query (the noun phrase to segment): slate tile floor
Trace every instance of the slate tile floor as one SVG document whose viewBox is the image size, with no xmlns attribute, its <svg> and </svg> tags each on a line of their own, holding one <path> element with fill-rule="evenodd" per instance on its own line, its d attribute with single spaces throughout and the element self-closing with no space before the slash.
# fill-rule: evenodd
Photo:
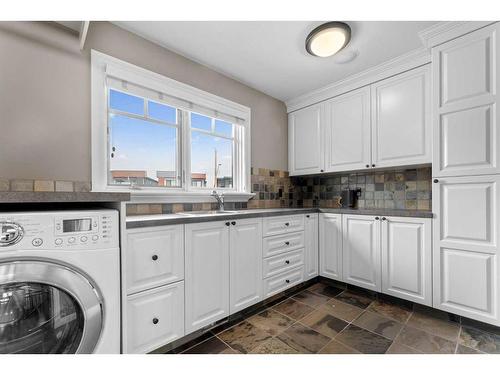
<svg viewBox="0 0 500 375">
<path fill-rule="evenodd" d="M 221 331 L 215 331 L 204 341 L 196 344 L 182 353 L 189 354 L 310 354 L 314 353 L 325 354 L 439 354 L 467 354 L 500 353 L 500 329 L 485 325 L 462 318 L 462 323 L 455 322 L 447 313 L 404 302 L 378 298 L 373 294 L 356 290 L 348 290 L 322 283 L 317 283 L 285 300 L 260 312 L 233 326 Z"/>
</svg>

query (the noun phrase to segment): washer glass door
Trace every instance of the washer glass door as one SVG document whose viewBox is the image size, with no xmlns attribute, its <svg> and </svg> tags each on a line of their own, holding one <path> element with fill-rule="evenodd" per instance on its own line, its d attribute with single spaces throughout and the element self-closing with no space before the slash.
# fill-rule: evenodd
<svg viewBox="0 0 500 375">
<path fill-rule="evenodd" d="M 84 326 L 84 314 L 76 300 L 69 294 L 53 286 L 38 283 L 20 282 L 0 286 L 0 353 L 76 353 L 82 338 Z"/>
<path fill-rule="evenodd" d="M 35 261 L 14 261 L 7 263 L 0 263 L 0 353 L 92 353 L 100 337 L 102 326 L 102 317 L 103 313 L 102 302 L 98 292 L 84 275 L 71 268 L 54 263 Z"/>
</svg>

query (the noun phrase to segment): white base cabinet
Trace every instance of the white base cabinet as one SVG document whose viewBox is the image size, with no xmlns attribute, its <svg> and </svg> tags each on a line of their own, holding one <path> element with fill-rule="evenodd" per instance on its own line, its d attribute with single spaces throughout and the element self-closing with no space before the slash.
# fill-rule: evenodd
<svg viewBox="0 0 500 375">
<path fill-rule="evenodd" d="M 305 280 L 308 280 L 314 277 L 318 276 L 319 270 L 319 244 L 318 246 L 319 238 L 319 228 L 318 224 L 319 218 L 319 214 L 315 213 L 311 214 L 305 214 L 305 228 L 304 232 L 305 242 L 305 246 L 304 250 L 305 254 Z"/>
<path fill-rule="evenodd" d="M 299 215 L 290 215 L 271 217 L 265 217 L 263 220 L 263 236 L 262 240 L 263 246 L 262 252 L 263 276 L 262 283 L 263 287 L 263 299 L 268 298 L 302 282 L 305 280 L 305 271 L 308 260 L 314 263 L 314 248 L 318 242 L 313 237 L 318 234 L 314 227 L 314 215 L 309 214 L 305 215 L 301 214 Z M 309 263 L 309 267 L 314 274 L 314 264 Z"/>
<path fill-rule="evenodd" d="M 146 353 L 184 336 L 184 283 L 183 281 L 149 290 L 129 296 L 126 302 L 127 326 L 124 332 L 124 353 Z"/>
<path fill-rule="evenodd" d="M 380 239 L 380 217 L 364 215 L 343 215 L 342 231 L 343 235 L 343 280 L 348 283 L 372 290 L 381 292 L 381 265 L 380 260 L 381 256 Z"/>
<path fill-rule="evenodd" d="M 382 270 L 382 289 L 383 293 L 432 307 L 432 219 L 428 218 L 393 217 L 382 217 L 381 226 L 381 248 Z"/>
<path fill-rule="evenodd" d="M 262 219 L 256 218 L 231 221 L 230 234 L 230 278 L 229 282 L 230 288 L 230 314 L 233 314 L 262 300 Z"/>
<path fill-rule="evenodd" d="M 184 278 L 184 225 L 171 225 L 169 226 L 163 226 L 147 228 L 141 228 L 129 230 L 127 234 L 127 253 L 124 259 L 124 263 L 126 271 L 126 287 L 128 295 L 148 289 L 185 279 Z"/>
<path fill-rule="evenodd" d="M 229 228 L 224 221 L 190 224 L 185 224 L 185 332 L 188 334 L 226 317 L 229 313 L 229 264 L 230 260 L 229 245 Z"/>
<path fill-rule="evenodd" d="M 434 236 L 433 260 L 434 264 L 434 307 L 474 319 L 497 325 L 500 325 L 500 283 L 498 274 L 500 266 L 500 175 L 449 177 L 440 178 L 433 186 Z"/>
<path fill-rule="evenodd" d="M 331 214 L 321 213 L 319 216 L 319 274 L 322 276 L 339 281 L 343 281 L 342 272 L 342 214 Z"/>
</svg>

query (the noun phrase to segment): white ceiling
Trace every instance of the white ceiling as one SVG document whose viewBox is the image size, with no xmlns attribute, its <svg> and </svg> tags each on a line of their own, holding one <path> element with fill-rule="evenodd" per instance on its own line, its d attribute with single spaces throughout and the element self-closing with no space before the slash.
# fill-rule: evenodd
<svg viewBox="0 0 500 375">
<path fill-rule="evenodd" d="M 129 21 L 114 23 L 149 40 L 165 47 L 276 98 L 284 101 L 335 82 L 379 64 L 392 58 L 422 47 L 418 32 L 436 23 L 435 22 L 379 21 L 360 21 L 348 22 L 352 30 L 352 39 L 345 51 L 330 58 L 319 58 L 308 55 L 304 47 L 305 38 L 311 30 L 323 22 L 283 21 Z M 350 62 L 342 64 L 337 61 L 343 54 L 356 51 L 357 57 Z"/>
</svg>

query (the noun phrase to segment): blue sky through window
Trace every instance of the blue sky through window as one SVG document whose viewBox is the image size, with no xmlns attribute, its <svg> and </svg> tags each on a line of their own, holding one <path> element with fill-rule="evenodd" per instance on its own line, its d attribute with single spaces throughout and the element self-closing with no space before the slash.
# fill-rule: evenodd
<svg viewBox="0 0 500 375">
<path fill-rule="evenodd" d="M 166 125 L 158 124 L 142 120 L 114 114 L 110 114 L 109 122 L 111 141 L 111 146 L 115 148 L 114 157 L 110 159 L 110 170 L 131 170 L 146 171 L 149 178 L 157 179 L 157 171 L 176 171 L 177 128 Z"/>
<path fill-rule="evenodd" d="M 134 114 L 139 115 L 144 115 L 144 99 L 117 91 L 113 90 L 110 90 L 110 95 L 109 102 L 110 108 Z"/>
</svg>

